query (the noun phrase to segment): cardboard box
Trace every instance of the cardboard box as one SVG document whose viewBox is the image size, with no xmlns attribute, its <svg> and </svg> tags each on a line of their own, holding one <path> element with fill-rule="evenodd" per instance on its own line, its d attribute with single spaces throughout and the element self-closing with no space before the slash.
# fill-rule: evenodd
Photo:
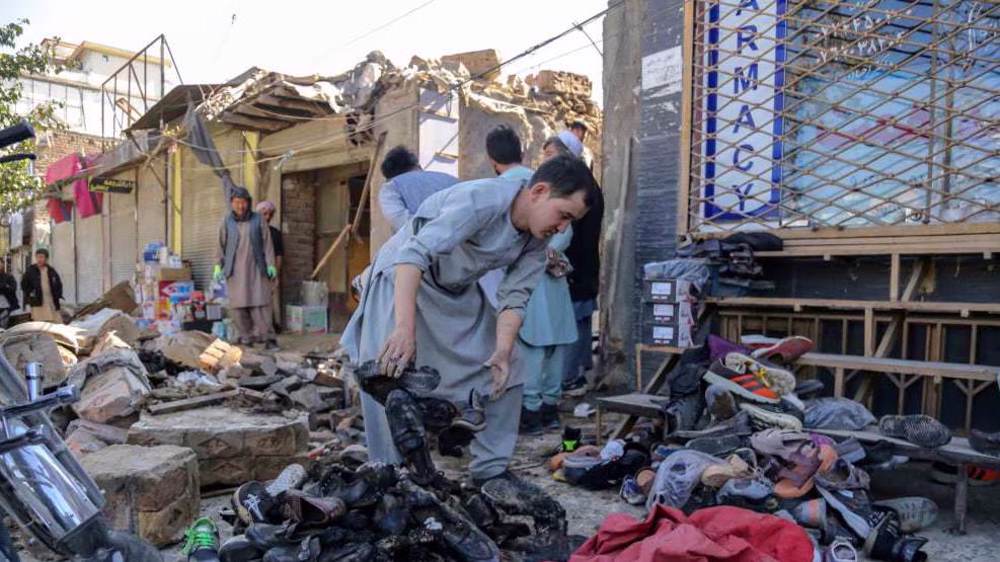
<svg viewBox="0 0 1000 562">
<path fill-rule="evenodd" d="M 682 305 L 679 303 L 654 303 L 646 303 L 644 307 L 645 313 L 645 319 L 651 323 L 666 323 L 673 322 L 678 315 L 678 307 Z"/>
<path fill-rule="evenodd" d="M 682 279 L 646 279 L 644 282 L 644 302 L 669 303 L 694 300 L 696 296 L 692 282 Z"/>
<path fill-rule="evenodd" d="M 223 314 L 222 305 L 215 303 L 207 303 L 205 308 L 206 312 L 206 319 L 212 321 L 217 321 L 222 319 Z"/>
<path fill-rule="evenodd" d="M 146 280 L 153 281 L 190 281 L 192 278 L 191 269 L 187 266 L 176 268 L 165 267 L 157 263 L 145 263 L 143 269 L 143 276 Z"/>
<path fill-rule="evenodd" d="M 644 323 L 646 327 L 643 339 L 645 343 L 653 345 L 664 345 L 682 348 L 692 347 L 693 343 L 693 336 L 697 330 L 695 323 L 698 309 L 697 303 L 689 302 L 682 302 L 666 305 L 670 309 L 661 308 L 657 311 L 663 315 L 654 317 L 653 306 L 664 306 L 659 303 L 650 305 Z"/>
<path fill-rule="evenodd" d="M 327 330 L 328 316 L 328 310 L 326 306 L 308 306 L 286 305 L 286 327 L 289 332 L 298 333 L 325 333 Z"/>
</svg>

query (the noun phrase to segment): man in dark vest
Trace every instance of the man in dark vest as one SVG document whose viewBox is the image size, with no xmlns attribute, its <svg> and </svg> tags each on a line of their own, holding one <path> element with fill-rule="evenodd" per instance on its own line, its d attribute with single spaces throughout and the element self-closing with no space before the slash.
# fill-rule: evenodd
<svg viewBox="0 0 1000 562">
<path fill-rule="evenodd" d="M 22 277 L 21 285 L 24 295 L 25 303 L 31 307 L 31 314 L 32 320 L 54 323 L 63 323 L 59 310 L 63 291 L 60 275 L 47 263 L 49 256 L 48 250 L 40 247 L 35 253 L 35 263 L 29 266 Z"/>
<path fill-rule="evenodd" d="M 230 317 L 238 330 L 237 344 L 263 344 L 269 349 L 278 348 L 272 324 L 272 300 L 273 280 L 277 274 L 274 251 L 268 225 L 259 214 L 251 211 L 251 196 L 245 188 L 235 187 L 230 194 L 232 212 L 226 216 L 220 228 L 217 260 L 213 274 L 216 280 L 226 279 Z"/>
</svg>

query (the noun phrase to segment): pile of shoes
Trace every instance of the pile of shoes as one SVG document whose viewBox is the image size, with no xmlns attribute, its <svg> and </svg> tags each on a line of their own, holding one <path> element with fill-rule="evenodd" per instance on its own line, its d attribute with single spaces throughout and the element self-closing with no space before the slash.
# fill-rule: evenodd
<svg viewBox="0 0 1000 562">
<path fill-rule="evenodd" d="M 861 549 L 873 560 L 913 562 L 927 559 L 921 548 L 927 539 L 911 535 L 933 523 L 938 507 L 928 498 L 912 497 L 873 502 L 868 471 L 894 468 L 909 459 L 893 455 L 889 444 L 866 447 L 856 439 L 835 440 L 809 429 L 858 430 L 878 425 L 883 433 L 903 438 L 926 447 L 939 446 L 950 439 L 950 432 L 934 419 L 916 416 L 888 416 L 879 421 L 858 402 L 840 398 L 817 398 L 824 386 L 816 380 L 799 383 L 788 365 L 813 348 L 812 341 L 798 336 L 777 340 L 758 338 L 745 347 L 710 335 L 707 345 L 686 351 L 668 380 L 671 396 L 663 401 L 663 432 L 635 431 L 624 439 L 611 441 L 602 449 L 586 446 L 560 459 L 566 481 L 587 487 L 604 486 L 614 477 L 621 479 L 620 496 L 629 504 L 651 507 L 660 503 L 689 513 L 708 506 L 728 505 L 780 516 L 801 525 L 831 560 L 856 560 Z"/>
<path fill-rule="evenodd" d="M 501 548 L 528 560 L 563 559 L 584 539 L 567 537 L 564 509 L 540 489 L 508 473 L 473 485 L 451 481 L 438 474 L 430 484 L 418 485 L 409 469 L 368 462 L 359 465 L 337 464 L 316 465 L 308 472 L 299 465 L 290 465 L 272 483 L 249 482 L 239 487 L 232 496 L 233 509 L 222 514 L 233 523 L 235 533 L 218 547 L 218 559 L 224 562 L 283 561 L 292 562 L 394 560 L 498 560 Z"/>
<path fill-rule="evenodd" d="M 336 462 L 315 462 L 308 471 L 298 464 L 287 467 L 273 482 L 245 482 L 232 495 L 232 508 L 222 515 L 234 525 L 234 535 L 217 548 L 218 559 L 224 562 L 335 562 L 359 562 L 379 560 L 486 561 L 499 560 L 501 548 L 526 560 L 566 559 L 583 538 L 569 538 L 564 508 L 539 488 L 507 472 L 484 481 L 467 484 L 450 480 L 436 470 L 429 452 L 428 431 L 442 436 L 452 434 L 451 440 L 468 442 L 483 425 L 482 408 L 474 394 L 464 409 L 426 395 L 440 384 L 438 372 L 429 368 L 406 369 L 397 378 L 380 375 L 372 365 L 362 365 L 355 373 L 362 388 L 384 406 L 392 439 L 404 466 L 367 462 L 367 456 L 341 454 Z M 209 528 L 191 531 L 189 560 L 204 560 L 213 543 Z"/>
</svg>

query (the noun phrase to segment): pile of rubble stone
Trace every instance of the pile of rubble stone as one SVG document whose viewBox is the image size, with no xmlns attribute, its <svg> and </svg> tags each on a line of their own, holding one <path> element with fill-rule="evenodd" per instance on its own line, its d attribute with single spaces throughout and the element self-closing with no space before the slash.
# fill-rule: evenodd
<svg viewBox="0 0 1000 562">
<path fill-rule="evenodd" d="M 361 435 L 361 420 L 345 407 L 348 390 L 340 374 L 339 362 L 329 353 L 262 352 L 233 346 L 206 333 L 191 331 L 167 336 L 140 330 L 129 313 L 112 308 L 102 308 L 64 325 L 30 321 L 0 332 L 0 351 L 20 374 L 30 362 L 41 363 L 44 392 L 72 384 L 80 390 L 80 401 L 52 413 L 53 424 L 107 497 L 106 515 L 114 527 L 133 532 L 160 546 L 177 542 L 200 510 L 201 488 L 239 485 L 249 480 L 274 478 L 289 462 L 307 462 L 309 454 L 354 443 Z"/>
</svg>

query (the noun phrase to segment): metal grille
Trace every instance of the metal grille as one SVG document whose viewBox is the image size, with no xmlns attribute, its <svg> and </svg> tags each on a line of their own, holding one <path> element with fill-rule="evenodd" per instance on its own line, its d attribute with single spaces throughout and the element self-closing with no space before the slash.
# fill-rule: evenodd
<svg viewBox="0 0 1000 562">
<path fill-rule="evenodd" d="M 1000 162 L 1000 67 L 1000 3 L 994 1 L 956 0 L 694 0 L 691 155 L 688 212 L 688 230 L 699 232 L 792 227 L 843 227 L 1000 221 L 1000 190 L 996 178 Z"/>
</svg>

